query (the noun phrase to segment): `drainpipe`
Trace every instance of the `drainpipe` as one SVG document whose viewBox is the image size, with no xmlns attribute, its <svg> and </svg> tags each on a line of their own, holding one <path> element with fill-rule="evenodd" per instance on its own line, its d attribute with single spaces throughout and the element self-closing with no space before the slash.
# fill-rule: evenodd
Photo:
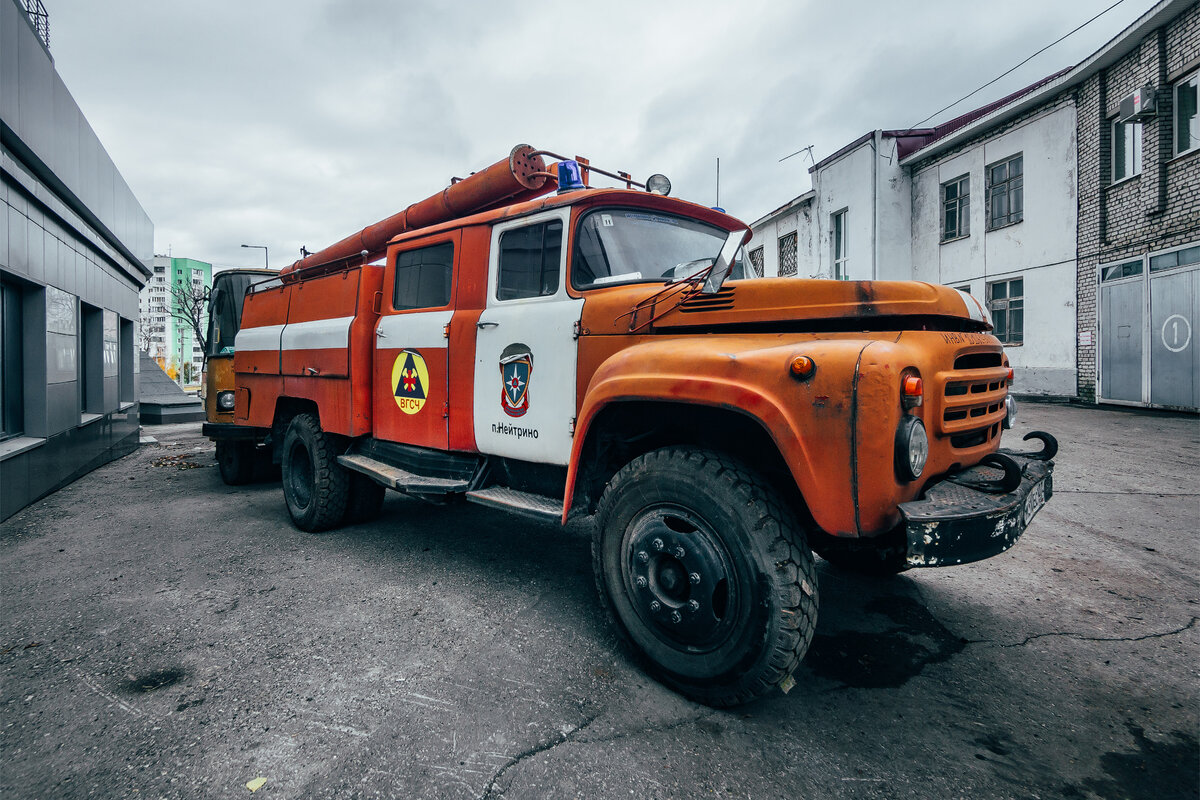
<svg viewBox="0 0 1200 800">
<path fill-rule="evenodd" d="M 882 131 L 878 129 L 874 131 L 873 147 L 874 155 L 872 165 L 873 178 L 872 183 L 873 194 L 872 201 L 872 233 L 873 237 L 872 248 L 872 280 L 878 280 L 878 261 L 879 241 L 878 218 L 878 164 L 880 153 Z"/>
</svg>

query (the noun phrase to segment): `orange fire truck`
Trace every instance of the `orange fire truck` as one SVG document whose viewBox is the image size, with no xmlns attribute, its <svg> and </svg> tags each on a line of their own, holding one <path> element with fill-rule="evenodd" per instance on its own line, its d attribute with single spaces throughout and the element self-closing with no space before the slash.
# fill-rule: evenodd
<svg viewBox="0 0 1200 800">
<path fill-rule="evenodd" d="M 436 502 L 462 500 L 564 524 L 572 515 L 595 515 L 593 553 L 598 590 L 618 630 L 654 675 L 682 693 L 712 706 L 742 703 L 780 685 L 785 691 L 813 636 L 819 602 L 813 550 L 836 566 L 876 573 L 978 561 L 1011 548 L 1052 491 L 1054 437 L 1037 431 L 1040 449 L 1021 453 L 1000 450 L 1001 431 L 1015 415 L 1011 369 L 982 306 L 966 293 L 925 283 L 740 278 L 739 248 L 751 237 L 747 226 L 720 211 L 670 197 L 668 180 L 658 174 L 645 181 L 521 145 L 502 161 L 248 288 L 233 349 L 232 371 L 210 370 L 210 420 L 204 431 L 217 442 L 223 477 L 230 482 L 248 481 L 254 461 L 280 464 L 286 508 L 300 529 L 318 531 L 378 516 L 386 488 Z M 625 188 L 591 188 L 592 173 L 608 174 Z"/>
</svg>

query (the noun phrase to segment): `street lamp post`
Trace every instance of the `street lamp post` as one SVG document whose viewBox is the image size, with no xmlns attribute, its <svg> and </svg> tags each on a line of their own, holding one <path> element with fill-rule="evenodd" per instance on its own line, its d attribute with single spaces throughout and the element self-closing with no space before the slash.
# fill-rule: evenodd
<svg viewBox="0 0 1200 800">
<path fill-rule="evenodd" d="M 269 252 L 267 246 L 242 244 L 241 247 L 243 248 L 260 249 L 264 249 L 264 262 L 265 266 L 269 269 Z"/>
</svg>

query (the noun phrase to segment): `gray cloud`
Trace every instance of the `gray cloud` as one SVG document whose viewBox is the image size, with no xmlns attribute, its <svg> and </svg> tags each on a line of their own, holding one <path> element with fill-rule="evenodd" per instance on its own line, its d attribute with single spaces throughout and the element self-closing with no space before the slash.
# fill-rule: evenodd
<svg viewBox="0 0 1200 800">
<path fill-rule="evenodd" d="M 546 0 L 444 4 L 366 0 L 299 2 L 268 0 L 231 5 L 131 2 L 99 5 L 83 0 L 48 0 L 55 65 L 156 226 L 156 249 L 228 265 L 259 263 L 259 253 L 241 249 L 240 244 L 269 244 L 275 267 L 293 260 L 300 245 L 319 248 L 441 189 L 450 180 L 501 159 L 518 142 L 591 158 L 599 165 L 641 175 L 656 171 L 670 175 L 679 196 L 709 205 L 715 200 L 714 158 L 721 157 L 721 203 L 730 213 L 750 221 L 808 188 L 807 161 L 802 155 L 777 164 L 779 158 L 811 143 L 818 160 L 870 129 L 906 127 L 995 76 L 1108 5 L 1104 2 L 1013 0 L 1001 6 L 937 0 L 917 5 L 872 0 L 726 3 L 709 0 L 578 4 Z M 988 102 L 1090 54 L 1149 6 L 1131 0 L 943 118 Z"/>
</svg>

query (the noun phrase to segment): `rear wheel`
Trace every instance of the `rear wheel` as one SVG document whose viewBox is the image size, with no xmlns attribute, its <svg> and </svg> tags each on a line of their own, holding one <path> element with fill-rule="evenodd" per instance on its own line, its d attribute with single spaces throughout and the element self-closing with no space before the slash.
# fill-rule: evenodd
<svg viewBox="0 0 1200 800">
<path fill-rule="evenodd" d="M 255 472 L 255 449 L 253 441 L 225 440 L 218 440 L 216 444 L 216 458 L 221 478 L 226 485 L 244 485 L 253 481 Z"/>
<path fill-rule="evenodd" d="M 637 457 L 614 476 L 599 503 L 593 553 L 599 591 L 619 631 L 660 680 L 693 699 L 716 707 L 746 703 L 788 680 L 810 644 L 815 627 L 818 601 L 813 559 L 800 526 L 775 492 L 743 463 L 717 452 L 684 448 L 666 448 Z"/>
<path fill-rule="evenodd" d="M 349 476 L 346 470 L 336 462 L 337 450 L 333 437 L 322 430 L 315 415 L 306 413 L 295 416 L 288 427 L 284 442 L 282 465 L 282 476 L 285 501 L 294 523 L 302 530 L 313 532 L 325 530 L 337 525 L 342 521 L 346 508 L 348 494 Z"/>
</svg>

